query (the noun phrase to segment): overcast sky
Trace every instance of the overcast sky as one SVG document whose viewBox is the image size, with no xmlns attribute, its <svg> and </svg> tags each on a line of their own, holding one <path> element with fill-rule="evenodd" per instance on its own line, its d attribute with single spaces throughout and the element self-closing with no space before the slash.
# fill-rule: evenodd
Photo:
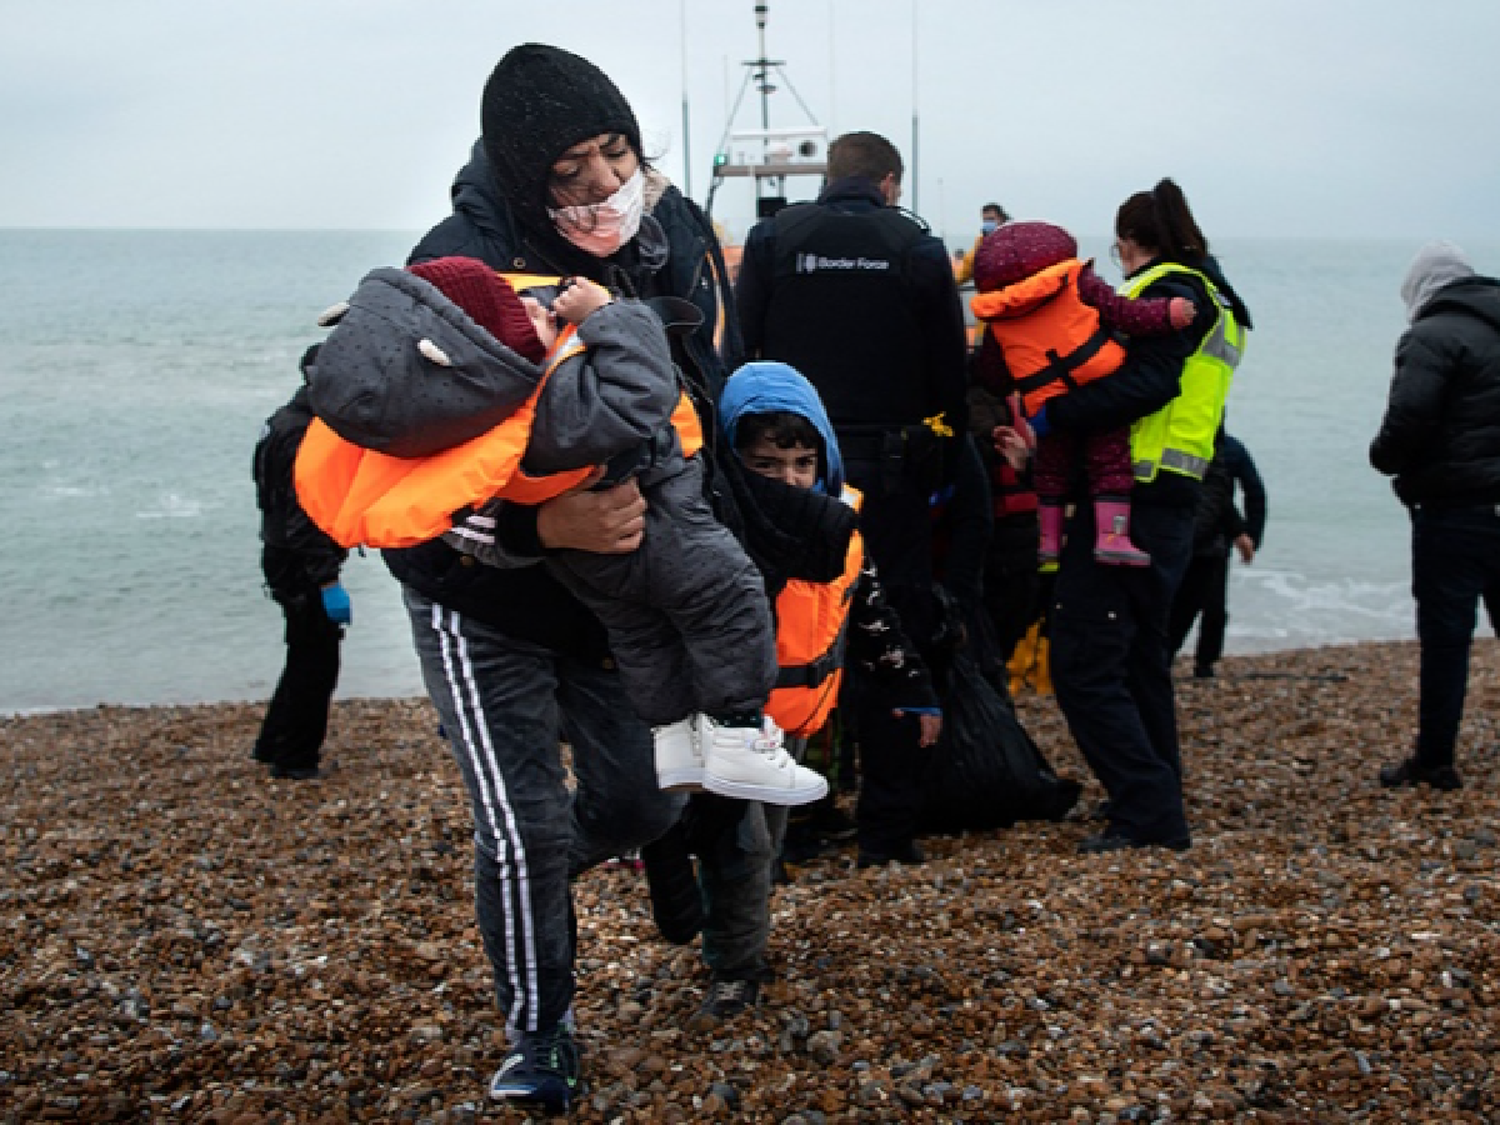
<svg viewBox="0 0 1500 1125">
<path fill-rule="evenodd" d="M 769 0 L 768 46 L 817 120 L 831 132 L 871 128 L 895 140 L 911 164 L 914 110 L 918 145 L 905 199 L 955 242 L 973 233 L 980 204 L 994 197 L 1019 217 L 1046 217 L 1087 235 L 1107 231 L 1121 199 L 1169 174 L 1181 183 L 1209 237 L 1261 235 L 1500 239 L 1500 2 L 1489 0 L 1249 0 L 1245 3 L 1132 0 Z M 705 199 L 713 152 L 758 41 L 751 0 L 37 0 L 0 0 L 0 226 L 423 229 L 447 213 L 447 187 L 478 131 L 478 94 L 495 60 L 515 42 L 552 41 L 595 60 L 631 99 L 657 164 L 681 185 L 688 151 L 692 196 Z M 754 204 L 741 180 L 721 189 L 714 212 L 738 236 Z M 806 123 L 798 102 L 784 89 L 771 98 L 773 126 Z M 734 122 L 741 129 L 759 125 L 759 101 L 752 91 Z M 687 88 L 691 134 L 684 144 L 683 89 Z M 814 181 L 791 182 L 794 197 L 816 189 Z"/>
</svg>

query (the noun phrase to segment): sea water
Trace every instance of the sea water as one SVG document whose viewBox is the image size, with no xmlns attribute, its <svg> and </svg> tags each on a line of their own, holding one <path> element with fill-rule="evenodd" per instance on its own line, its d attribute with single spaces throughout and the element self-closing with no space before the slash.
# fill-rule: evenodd
<svg viewBox="0 0 1500 1125">
<path fill-rule="evenodd" d="M 314 324 L 319 311 L 346 297 L 369 268 L 400 263 L 415 237 L 409 232 L 144 232 L 0 230 L 0 384 L 6 425 L 0 439 L 0 612 L 6 651 L 0 666 L 0 712 L 63 707 L 266 698 L 281 667 L 281 614 L 262 591 L 250 452 L 263 422 L 299 385 L 297 358 L 324 335 Z M 1229 650 L 1251 652 L 1412 635 L 1407 523 L 1386 482 L 1368 467 L 1366 449 L 1384 408 L 1394 342 L 1405 325 L 1396 287 L 1415 247 L 1403 242 L 1225 241 L 1215 248 L 1257 322 L 1231 397 L 1228 428 L 1247 444 L 1268 486 L 1270 517 L 1263 549 L 1252 566 L 1233 565 Z M 421 683 L 396 585 L 375 552 L 344 568 L 355 616 L 344 649 L 341 696 L 418 695 Z M 1500 247 L 1471 247 L 1478 269 L 1495 273 Z M 1086 248 L 1106 262 L 1103 239 Z"/>
</svg>

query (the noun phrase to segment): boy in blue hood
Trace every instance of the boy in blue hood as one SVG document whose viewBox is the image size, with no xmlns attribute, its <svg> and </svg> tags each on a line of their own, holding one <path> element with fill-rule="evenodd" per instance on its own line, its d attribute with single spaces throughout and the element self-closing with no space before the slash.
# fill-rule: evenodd
<svg viewBox="0 0 1500 1125">
<path fill-rule="evenodd" d="M 766 710 L 785 731 L 788 747 L 799 755 L 838 701 L 857 713 L 863 764 L 860 804 L 860 866 L 922 860 L 914 839 L 916 824 L 893 815 L 881 796 L 918 786 L 925 748 L 936 743 L 942 720 L 929 674 L 886 603 L 876 571 L 853 526 L 860 496 L 845 484 L 839 446 L 816 388 L 789 364 L 758 361 L 741 367 L 727 382 L 719 402 L 720 431 L 738 456 L 747 553 L 762 567 L 774 605 L 779 675 Z M 769 935 L 772 873 L 787 819 L 786 808 L 749 803 L 741 810 L 711 809 L 714 798 L 699 795 L 689 813 L 707 916 L 702 932 L 704 957 L 714 978 L 703 1007 L 689 1025 L 705 1031 L 757 1002 L 760 986 L 771 974 L 764 955 Z M 839 690 L 846 667 L 855 682 L 848 692 Z"/>
</svg>

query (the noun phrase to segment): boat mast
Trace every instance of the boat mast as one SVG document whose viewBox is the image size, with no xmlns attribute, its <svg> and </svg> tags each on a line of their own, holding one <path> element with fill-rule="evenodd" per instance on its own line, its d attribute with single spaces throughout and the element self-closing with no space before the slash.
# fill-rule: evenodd
<svg viewBox="0 0 1500 1125">
<path fill-rule="evenodd" d="M 683 194 L 691 197 L 691 134 L 688 89 L 688 63 L 686 17 L 686 0 L 680 0 L 679 12 L 681 63 L 681 102 L 684 180 L 683 187 Z"/>
<path fill-rule="evenodd" d="M 819 125 L 783 70 L 784 61 L 769 58 L 766 43 L 768 2 L 759 0 L 754 5 L 759 47 L 758 57 L 744 62 L 747 71 L 714 156 L 713 176 L 704 209 L 711 214 L 715 192 L 724 179 L 734 177 L 753 177 L 756 189 L 756 218 L 769 217 L 786 205 L 785 183 L 788 176 L 811 175 L 822 176 L 826 171 L 827 131 Z M 805 112 L 809 122 L 806 126 L 775 128 L 771 126 L 770 97 L 778 88 L 772 72 Z M 760 130 L 734 130 L 734 121 L 745 94 L 753 82 L 760 98 Z"/>
<path fill-rule="evenodd" d="M 911 65 L 912 81 L 911 151 L 910 160 L 911 210 L 918 213 L 918 177 L 917 173 L 919 150 L 918 85 L 918 29 L 916 0 L 912 0 L 911 14 L 912 18 L 911 40 L 912 46 L 912 61 Z"/>
</svg>

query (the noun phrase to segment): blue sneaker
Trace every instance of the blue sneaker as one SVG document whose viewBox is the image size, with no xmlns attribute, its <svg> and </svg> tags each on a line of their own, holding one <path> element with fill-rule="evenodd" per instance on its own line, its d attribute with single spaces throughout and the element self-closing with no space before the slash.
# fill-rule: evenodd
<svg viewBox="0 0 1500 1125">
<path fill-rule="evenodd" d="M 566 1111 L 574 1099 L 584 1093 L 580 1072 L 580 1054 L 568 1027 L 560 1025 L 548 1032 L 521 1033 L 490 1082 L 488 1094 L 491 1099 L 542 1105 L 552 1112 Z"/>
</svg>

